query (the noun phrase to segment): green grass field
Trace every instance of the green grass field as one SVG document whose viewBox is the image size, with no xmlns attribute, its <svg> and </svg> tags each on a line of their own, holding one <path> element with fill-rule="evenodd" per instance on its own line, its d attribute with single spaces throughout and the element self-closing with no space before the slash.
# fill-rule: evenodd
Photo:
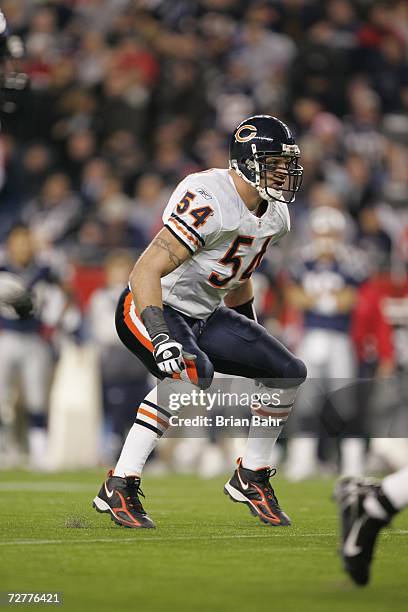
<svg viewBox="0 0 408 612">
<path fill-rule="evenodd" d="M 157 530 L 139 531 L 116 527 L 107 516 L 98 514 L 91 508 L 91 501 L 98 489 L 104 473 L 96 472 L 45 475 L 16 472 L 0 472 L 0 591 L 62 591 L 65 610 L 137 610 L 142 612 L 171 611 L 272 611 L 383 611 L 389 608 L 395 612 L 408 609 L 408 513 L 398 516 L 392 529 L 382 535 L 380 551 L 374 567 L 372 584 L 363 590 L 355 588 L 342 573 L 337 555 L 337 519 L 334 506 L 330 501 L 332 482 L 312 482 L 293 485 L 279 479 L 274 481 L 281 503 L 293 520 L 293 527 L 277 529 L 262 525 L 241 504 L 232 504 L 222 492 L 223 479 L 200 481 L 187 476 L 145 479 L 146 507 L 157 524 Z"/>
</svg>

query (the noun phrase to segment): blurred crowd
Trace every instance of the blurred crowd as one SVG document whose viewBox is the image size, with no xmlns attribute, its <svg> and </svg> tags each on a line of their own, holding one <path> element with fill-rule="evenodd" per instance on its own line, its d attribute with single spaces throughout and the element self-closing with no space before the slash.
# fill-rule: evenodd
<svg viewBox="0 0 408 612">
<path fill-rule="evenodd" d="M 105 411 L 112 430 L 120 439 L 148 382 L 136 361 L 128 368 L 129 359 L 116 338 L 113 327 L 114 304 L 135 258 L 161 226 L 161 213 L 174 186 L 190 172 L 228 165 L 228 136 L 243 117 L 260 112 L 278 116 L 293 128 L 300 148 L 305 182 L 291 210 L 292 233 L 277 246 L 272 248 L 256 274 L 257 308 L 261 321 L 294 350 L 301 353 L 314 377 L 353 378 L 362 374 L 387 376 L 408 366 L 404 336 L 408 326 L 408 212 L 408 5 L 402 0 L 251 0 L 3 0 L 0 4 L 14 33 L 23 38 L 27 52 L 21 68 L 29 76 L 30 88 L 1 99 L 0 170 L 0 243 L 6 260 L 15 231 L 32 245 L 29 261 L 57 268 L 53 277 L 66 301 L 65 312 L 51 326 L 43 321 L 48 343 L 53 341 L 50 326 L 99 346 Z M 298 458 L 321 452 L 310 447 L 293 450 L 292 476 L 303 476 Z M 294 428 L 316 431 L 316 424 L 307 413 Z M 352 415 L 351 435 L 358 439 L 364 433 Z M 315 465 L 301 460 L 305 473 L 312 473 Z M 362 445 L 348 456 L 361 454 Z"/>
</svg>

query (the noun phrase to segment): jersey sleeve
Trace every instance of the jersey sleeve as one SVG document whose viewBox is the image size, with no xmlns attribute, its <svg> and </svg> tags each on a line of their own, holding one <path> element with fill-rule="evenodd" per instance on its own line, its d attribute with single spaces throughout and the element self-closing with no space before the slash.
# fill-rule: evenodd
<svg viewBox="0 0 408 612">
<path fill-rule="evenodd" d="M 222 225 L 219 205 L 217 200 L 206 187 L 200 185 L 196 182 L 185 179 L 174 191 L 163 214 L 163 223 L 174 236 L 193 254 L 199 249 L 208 246 L 221 230 Z"/>
</svg>

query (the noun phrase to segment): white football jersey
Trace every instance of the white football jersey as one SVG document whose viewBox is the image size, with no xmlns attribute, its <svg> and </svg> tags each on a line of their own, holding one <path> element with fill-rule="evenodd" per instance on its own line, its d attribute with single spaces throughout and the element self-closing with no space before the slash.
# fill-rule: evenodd
<svg viewBox="0 0 408 612">
<path fill-rule="evenodd" d="M 163 303 L 189 316 L 200 319 L 205 319 L 218 307 L 225 295 L 249 278 L 262 259 L 268 245 L 277 241 L 290 230 L 290 220 L 287 204 L 278 202 L 270 202 L 264 215 L 259 218 L 250 212 L 240 197 L 227 169 L 212 169 L 207 171 L 188 175 L 175 189 L 163 214 L 164 225 L 188 248 L 192 256 L 172 272 L 162 279 Z"/>
</svg>

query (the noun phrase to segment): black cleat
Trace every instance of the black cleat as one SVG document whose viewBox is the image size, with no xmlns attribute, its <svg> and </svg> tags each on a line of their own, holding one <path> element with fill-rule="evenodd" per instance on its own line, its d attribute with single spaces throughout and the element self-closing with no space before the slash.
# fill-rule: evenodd
<svg viewBox="0 0 408 612">
<path fill-rule="evenodd" d="M 224 486 L 224 493 L 229 496 L 232 501 L 246 504 L 254 516 L 258 517 L 265 524 L 276 526 L 287 526 L 291 524 L 289 517 L 281 509 L 273 489 L 270 484 L 269 478 L 275 475 L 276 471 L 268 467 L 262 468 L 254 471 L 247 469 L 242 466 L 242 460 L 240 457 L 237 462 L 238 466 L 232 477 Z"/>
<path fill-rule="evenodd" d="M 334 498 L 337 503 L 340 521 L 341 541 L 340 553 L 342 557 L 345 570 L 357 585 L 364 586 L 370 581 L 370 567 L 377 538 L 381 529 L 388 525 L 395 511 L 382 492 L 380 483 L 368 478 L 356 478 L 348 477 L 340 480 L 335 487 Z M 384 519 L 371 517 L 364 509 L 364 500 L 373 495 L 384 510 Z"/>
<path fill-rule="evenodd" d="M 121 477 L 113 476 L 113 471 L 108 471 L 108 478 L 103 484 L 98 494 L 93 501 L 93 506 L 99 513 L 110 513 L 111 518 L 116 524 L 127 527 L 134 528 L 153 528 L 156 526 L 145 511 L 138 495 L 145 496 L 140 488 L 140 478 L 135 476 Z"/>
</svg>

